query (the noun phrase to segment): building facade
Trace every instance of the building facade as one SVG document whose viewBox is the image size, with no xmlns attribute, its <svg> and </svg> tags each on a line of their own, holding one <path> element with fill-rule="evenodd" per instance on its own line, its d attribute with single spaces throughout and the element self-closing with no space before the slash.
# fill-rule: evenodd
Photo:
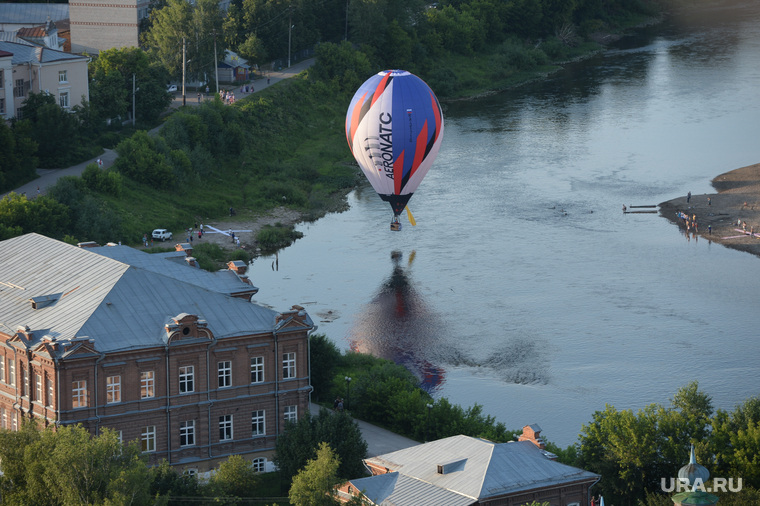
<svg viewBox="0 0 760 506">
<path fill-rule="evenodd" d="M 139 29 L 141 20 L 149 16 L 150 0 L 77 0 L 69 2 L 70 27 L 72 51 L 95 54 L 106 49 L 139 46 Z"/>
<path fill-rule="evenodd" d="M 194 282 L 188 282 L 101 255 L 94 250 L 75 247 L 34 233 L 0 242 L 0 348 L 0 427 L 16 431 L 24 419 L 36 419 L 49 426 L 81 424 L 95 434 L 107 428 L 117 431 L 123 441 L 138 441 L 153 465 L 165 458 L 170 464 L 195 472 L 207 472 L 234 453 L 252 460 L 259 471 L 270 470 L 276 438 L 288 420 L 295 420 L 308 409 L 310 395 L 308 333 L 315 327 L 307 313 L 298 305 L 279 313 L 234 296 L 202 288 L 202 277 L 193 266 L 183 265 Z"/>
<path fill-rule="evenodd" d="M 2 69 L 3 87 L 0 91 L 0 97 L 5 99 L 4 113 L 0 113 L 0 117 L 7 119 L 18 116 L 19 109 L 31 93 L 48 93 L 54 96 L 57 104 L 69 112 L 74 106 L 82 104 L 83 100 L 89 100 L 89 86 L 87 68 L 89 57 L 67 53 L 43 47 L 4 41 L 0 41 L 0 69 Z M 10 70 L 8 70 L 6 59 L 5 53 L 10 53 Z"/>
</svg>

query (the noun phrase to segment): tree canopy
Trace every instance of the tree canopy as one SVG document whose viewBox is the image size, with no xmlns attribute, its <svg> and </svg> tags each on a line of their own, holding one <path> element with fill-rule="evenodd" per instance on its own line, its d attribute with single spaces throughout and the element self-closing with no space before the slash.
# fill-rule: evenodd
<svg viewBox="0 0 760 506">
<path fill-rule="evenodd" d="M 325 442 L 334 450 L 340 461 L 337 473 L 340 477 L 351 478 L 360 476 L 365 472 L 362 460 L 367 456 L 367 445 L 356 422 L 345 412 L 331 412 L 323 408 L 316 417 L 307 412 L 295 423 L 289 423 L 284 432 L 277 438 L 274 461 L 286 479 L 290 479 L 312 459 L 316 457 L 319 444 Z"/>
</svg>

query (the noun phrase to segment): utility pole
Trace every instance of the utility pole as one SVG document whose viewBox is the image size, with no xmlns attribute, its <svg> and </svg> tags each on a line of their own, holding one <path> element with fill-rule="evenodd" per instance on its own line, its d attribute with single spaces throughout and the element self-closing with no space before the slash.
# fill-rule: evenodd
<svg viewBox="0 0 760 506">
<path fill-rule="evenodd" d="M 186 104 L 186 90 L 185 86 L 186 66 L 186 44 L 185 37 L 183 37 L 182 56 L 182 92 L 183 106 L 187 105 Z"/>
<path fill-rule="evenodd" d="M 289 24 L 288 45 L 288 68 L 290 68 L 291 64 L 291 34 L 293 26 L 292 23 L 292 7 L 289 7 Z"/>
<path fill-rule="evenodd" d="M 136 113 L 135 102 L 135 97 L 136 93 L 135 84 L 135 75 L 133 72 L 133 79 L 132 108 L 132 125 L 134 128 L 135 124 Z"/>
<path fill-rule="evenodd" d="M 214 59 L 215 73 L 216 91 L 217 96 L 219 93 L 218 67 L 217 52 L 217 44 L 216 33 L 215 31 L 213 32 L 214 36 Z"/>
</svg>

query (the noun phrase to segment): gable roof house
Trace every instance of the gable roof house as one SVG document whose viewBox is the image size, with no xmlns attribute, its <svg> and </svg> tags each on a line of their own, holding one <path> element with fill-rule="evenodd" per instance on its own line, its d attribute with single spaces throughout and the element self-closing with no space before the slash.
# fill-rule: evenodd
<svg viewBox="0 0 760 506">
<path fill-rule="evenodd" d="M 142 259 L 125 246 L 77 247 L 33 233 L 0 242 L 0 427 L 16 431 L 24 419 L 36 419 L 55 426 L 81 424 L 95 434 L 105 428 L 116 430 L 124 442 L 137 440 L 153 464 L 163 459 L 188 471 L 207 472 L 234 453 L 252 460 L 257 471 L 271 470 L 275 441 L 287 422 L 308 411 L 310 390 L 307 335 L 315 328 L 310 316 L 298 305 L 281 313 L 250 302 L 252 286 L 234 262 L 225 274 L 208 273 L 170 258 Z"/>
<path fill-rule="evenodd" d="M 5 76 L 6 87 L 4 95 L 6 99 L 4 118 L 18 116 L 18 111 L 30 92 L 53 94 L 58 104 L 66 110 L 82 103 L 82 99 L 89 100 L 89 87 L 87 69 L 89 58 L 85 56 L 72 54 L 26 43 L 0 41 L 0 52 L 12 54 L 10 77 Z M 9 100 L 11 90 L 8 82 L 12 83 L 12 101 Z"/>
<path fill-rule="evenodd" d="M 0 7 L 0 40 L 25 44 L 35 45 L 57 50 L 66 50 L 67 45 L 69 8 L 68 4 L 2 3 Z"/>
<path fill-rule="evenodd" d="M 587 506 L 589 502 L 589 488 L 600 479 L 599 475 L 577 468 L 556 462 L 532 441 L 518 441 L 506 443 L 495 443 L 483 439 L 459 435 L 415 446 L 364 460 L 365 464 L 372 473 L 371 477 L 350 480 L 339 487 L 339 499 L 346 502 L 353 496 L 362 495 L 369 504 L 403 506 L 460 506 L 483 505 L 516 506 L 536 501 L 540 503 L 548 502 L 553 506 Z"/>
</svg>

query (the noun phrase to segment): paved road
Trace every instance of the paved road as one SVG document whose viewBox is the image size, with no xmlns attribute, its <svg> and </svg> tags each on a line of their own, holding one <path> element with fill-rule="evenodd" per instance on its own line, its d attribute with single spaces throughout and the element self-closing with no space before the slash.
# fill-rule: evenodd
<svg viewBox="0 0 760 506">
<path fill-rule="evenodd" d="M 364 421 L 356 420 L 364 438 L 368 446 L 368 457 L 373 457 L 403 449 L 420 444 L 420 443 Z M 317 415 L 320 409 L 319 404 L 311 403 L 310 408 L 312 414 Z"/>
<path fill-rule="evenodd" d="M 33 198 L 38 192 L 42 194 L 46 193 L 47 188 L 55 184 L 60 177 L 71 175 L 78 177 L 89 163 L 96 163 L 100 158 L 103 168 L 109 167 L 115 162 L 117 155 L 115 151 L 110 149 L 106 149 L 102 155 L 70 167 L 58 169 L 37 169 L 38 178 L 12 191 L 18 194 L 26 193 L 29 198 Z M 254 83 L 256 93 L 284 79 L 291 78 L 315 63 L 313 58 L 297 63 L 288 68 L 276 72 L 272 72 L 265 75 L 270 79 L 257 79 Z M 182 106 L 182 94 L 176 94 L 169 109 L 176 109 Z M 198 105 L 197 97 L 191 97 L 186 90 L 186 104 L 193 107 Z M 239 86 L 226 85 L 221 88 L 235 91 L 236 98 L 242 98 Z M 154 136 L 162 126 L 161 125 L 148 132 Z M 4 193 L 0 198 L 8 194 Z"/>
</svg>

